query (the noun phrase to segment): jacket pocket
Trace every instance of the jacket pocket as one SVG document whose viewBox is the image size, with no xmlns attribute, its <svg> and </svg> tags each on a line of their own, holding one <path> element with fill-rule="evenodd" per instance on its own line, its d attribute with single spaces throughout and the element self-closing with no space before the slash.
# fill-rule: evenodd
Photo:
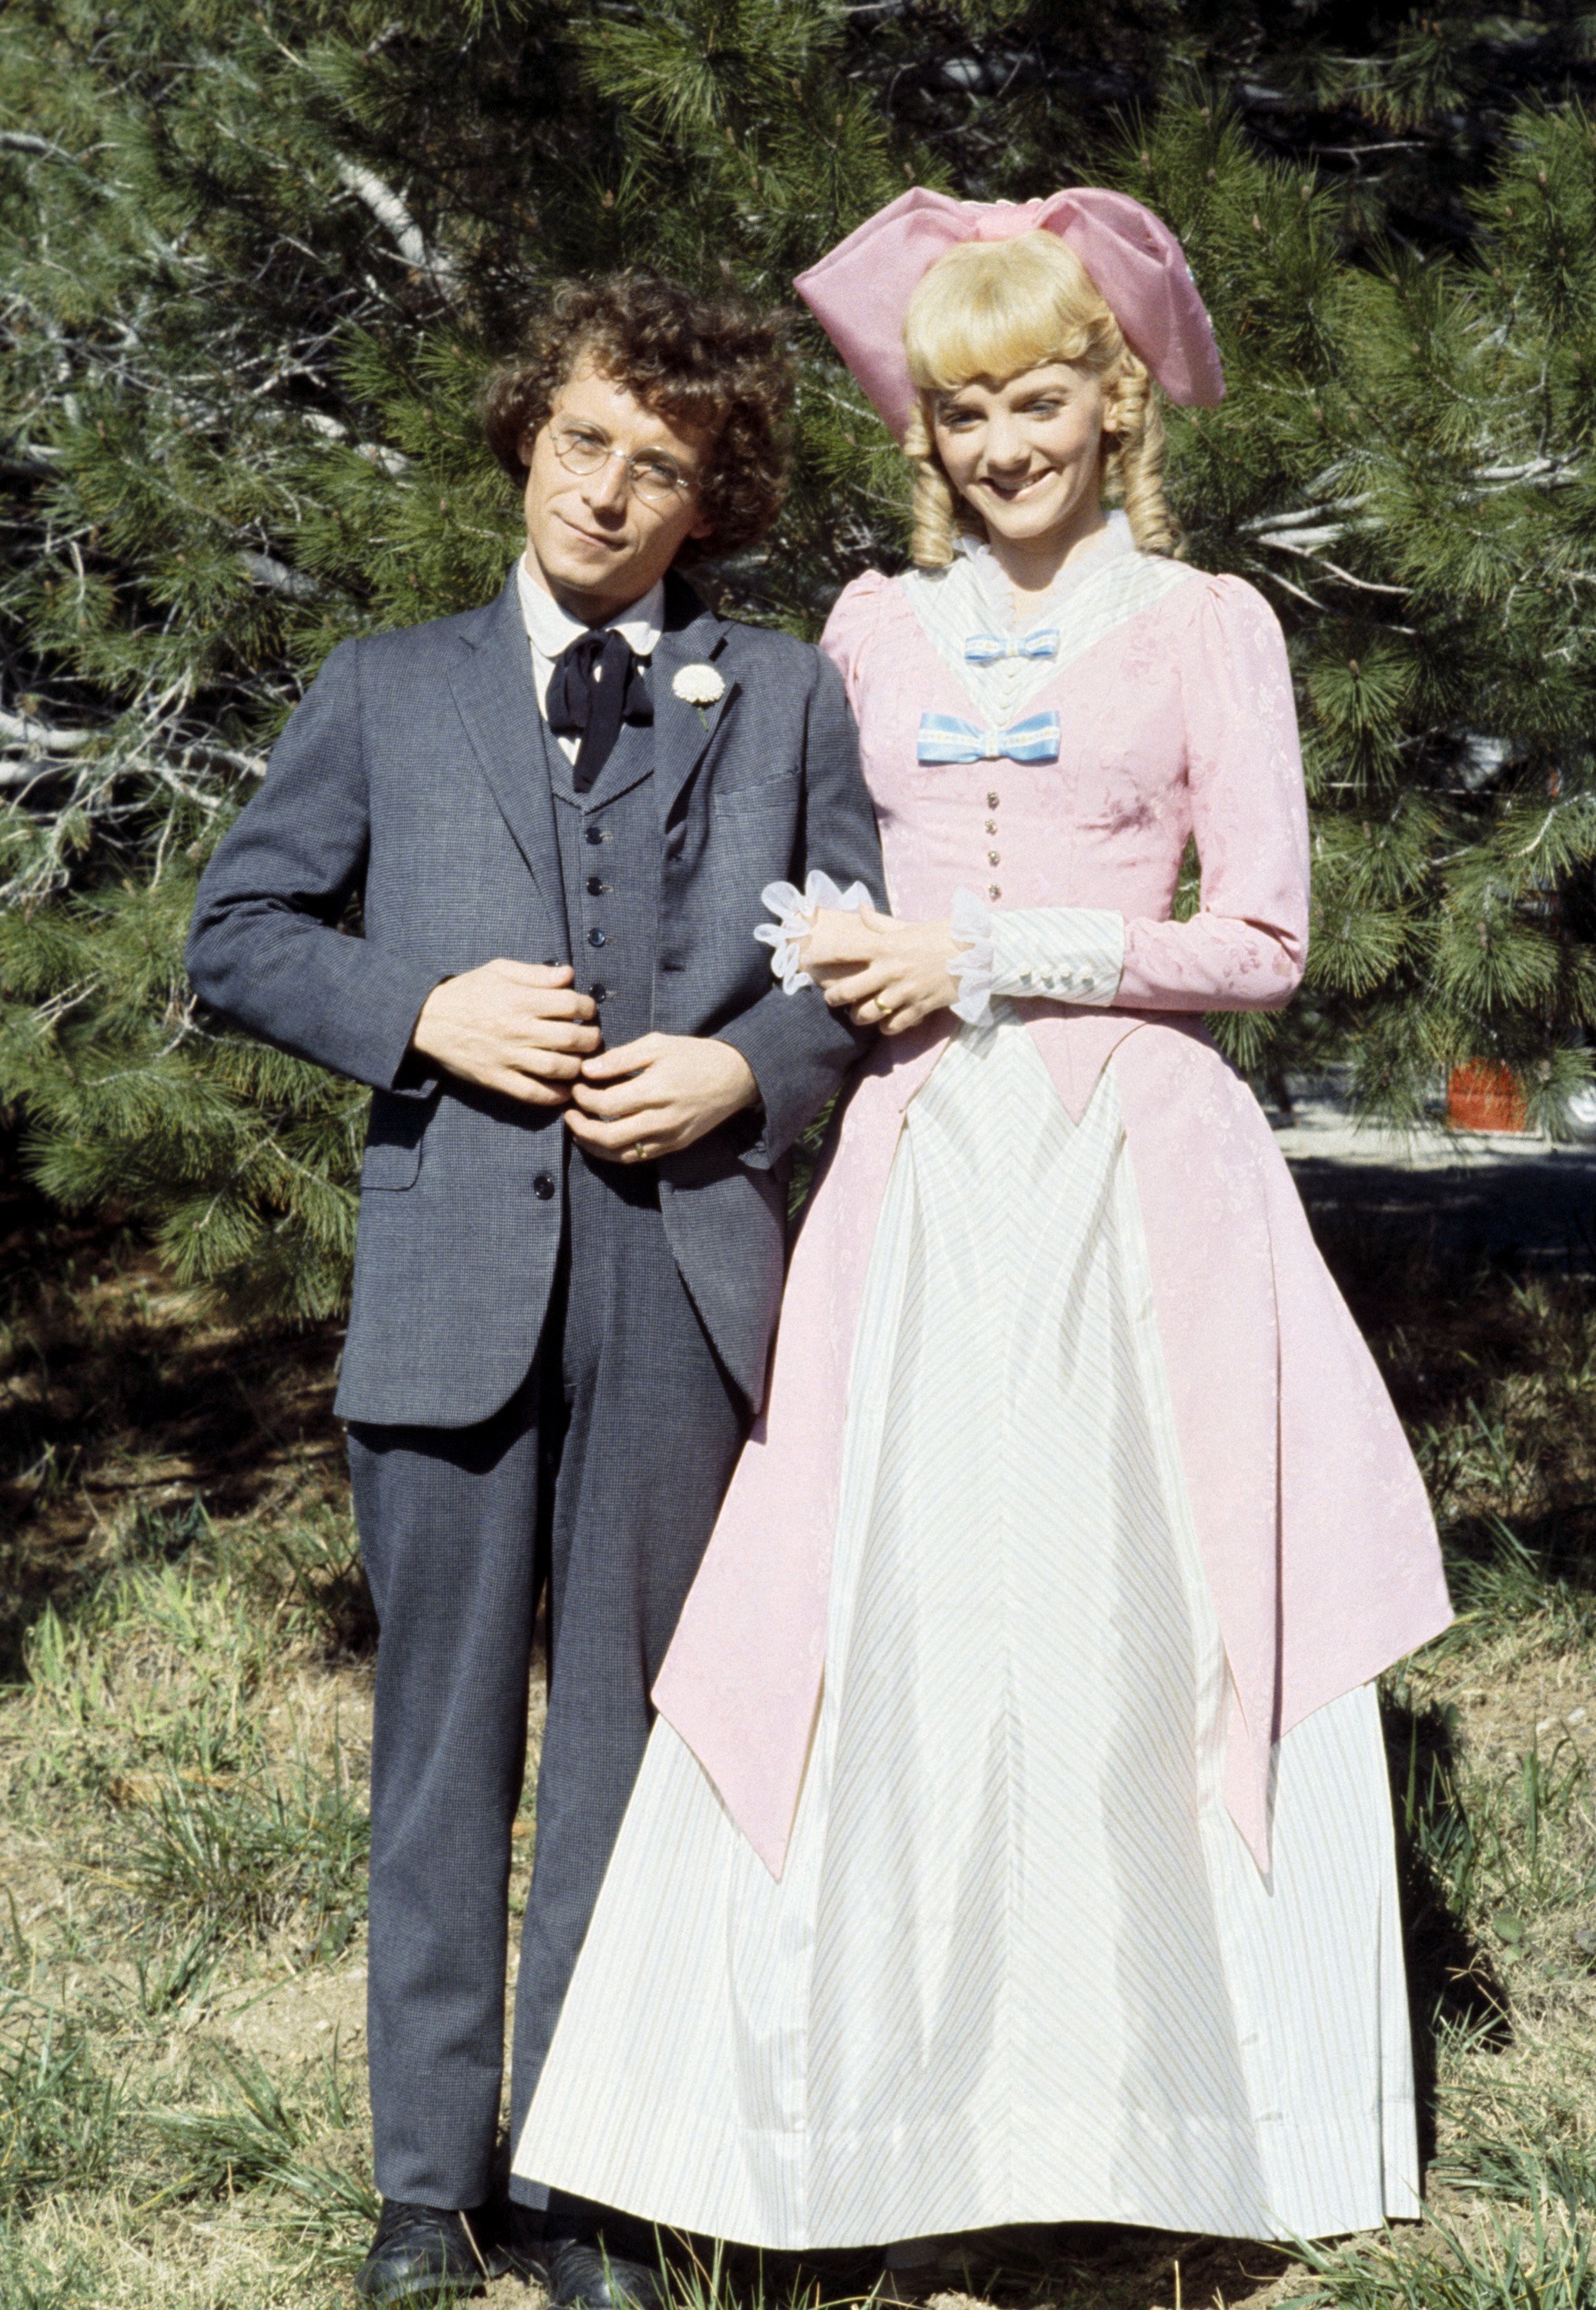
<svg viewBox="0 0 1596 2310">
<path fill-rule="evenodd" d="M 374 1097 L 360 1180 L 361 1190 L 403 1190 L 414 1185 L 421 1163 L 423 1133 L 437 1102 L 386 1099 L 379 1092 Z"/>
<path fill-rule="evenodd" d="M 802 794 L 801 781 L 794 772 L 787 772 L 738 785 L 715 789 L 710 798 L 713 816 L 735 816 L 750 812 L 765 813 L 780 809 L 794 809 Z"/>
<path fill-rule="evenodd" d="M 362 1167 L 360 1185 L 362 1191 L 406 1189 L 413 1185 L 419 1175 L 421 1161 L 421 1145 L 406 1148 L 390 1144 L 368 1146 Z"/>
</svg>

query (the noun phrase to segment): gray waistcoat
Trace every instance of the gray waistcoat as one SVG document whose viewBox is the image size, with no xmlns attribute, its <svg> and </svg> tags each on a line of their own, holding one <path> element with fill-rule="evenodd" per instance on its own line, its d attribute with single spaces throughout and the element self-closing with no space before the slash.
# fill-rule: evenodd
<svg viewBox="0 0 1596 2310">
<path fill-rule="evenodd" d="M 614 1047 L 651 1031 L 657 942 L 662 838 L 653 789 L 654 734 L 652 726 L 626 725 L 590 792 L 578 795 L 572 781 L 572 765 L 540 716 L 540 734 L 553 795 L 566 908 L 576 986 L 595 997 L 606 1047 Z"/>
</svg>

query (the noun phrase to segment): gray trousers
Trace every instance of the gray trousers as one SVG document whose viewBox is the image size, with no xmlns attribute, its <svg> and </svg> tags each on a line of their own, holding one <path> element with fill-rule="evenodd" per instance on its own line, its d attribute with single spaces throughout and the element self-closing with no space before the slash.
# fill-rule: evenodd
<svg viewBox="0 0 1596 2310">
<path fill-rule="evenodd" d="M 666 1245 L 651 1170 L 590 1163 L 572 1148 L 560 1277 L 529 1381 L 501 1413 L 469 1430 L 351 1427 L 350 1454 L 356 1516 L 379 1624 L 372 1761 L 369 2045 L 377 2185 L 383 2195 L 439 2207 L 475 2207 L 490 2193 L 499 2128 L 512 1826 L 523 1789 L 530 1654 L 539 1594 L 548 1590 L 549 1705 L 539 1776 L 533 1874 L 522 1935 L 512 2061 L 512 2131 L 528 2106 L 653 1722 L 648 1698 L 746 1432 L 748 1410 L 715 1357 Z"/>
</svg>

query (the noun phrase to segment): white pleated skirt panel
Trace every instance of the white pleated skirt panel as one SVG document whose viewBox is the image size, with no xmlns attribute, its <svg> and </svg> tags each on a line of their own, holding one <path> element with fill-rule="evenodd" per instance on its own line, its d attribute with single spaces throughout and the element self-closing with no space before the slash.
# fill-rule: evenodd
<svg viewBox="0 0 1596 2310">
<path fill-rule="evenodd" d="M 866 2245 L 1023 2221 L 1116 2221 L 1235 2236 L 1330 2235 L 1418 2210 L 1414 2111 L 1389 1800 L 1375 1694 L 1360 1690 L 1321 1711 L 1279 1745 L 1271 1880 L 1262 1881 L 1220 1801 L 1226 1668 L 1178 1463 L 1136 1196 L 1111 1070 L 1072 1125 L 1026 1031 L 1009 1012 L 954 1042 L 909 1108 L 874 1247 L 853 1365 L 821 1708 L 783 1879 L 768 1877 L 677 1735 L 657 1726 L 520 2145 L 517 2171 L 674 2227 L 780 2249 Z"/>
</svg>

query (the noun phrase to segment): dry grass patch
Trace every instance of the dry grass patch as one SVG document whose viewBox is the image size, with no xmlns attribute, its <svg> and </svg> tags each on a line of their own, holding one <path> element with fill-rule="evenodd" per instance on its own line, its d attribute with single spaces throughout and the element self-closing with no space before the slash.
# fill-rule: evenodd
<svg viewBox="0 0 1596 2310">
<path fill-rule="evenodd" d="M 188 1321 L 126 1241 L 56 1227 L 43 1247 L 0 1210 L 0 1256 L 23 1235 L 35 1273 L 0 1289 L 0 1496 L 11 1517 L 0 1550 L 0 1645 L 14 1681 L 0 1694 L 0 2300 L 11 2310 L 230 2310 L 345 2304 L 372 2212 L 363 2062 L 365 1800 L 372 1629 L 340 1481 L 326 1335 L 248 1341 Z M 1420 1246 L 1345 1244 L 1337 1262 L 1386 1368 L 1441 1505 L 1462 1621 L 1388 1681 L 1384 1694 L 1431 2151 L 1427 2224 L 1308 2254 L 1106 2228 L 1040 2228 L 964 2242 L 966 2260 L 941 2278 L 937 2309 L 1178 2310 L 1199 2305 L 1348 2304 L 1351 2310 L 1570 2310 L 1596 2303 L 1589 2243 L 1596 2214 L 1596 1318 L 1579 1283 L 1453 1272 Z M 676 2271 L 681 2310 L 857 2302 L 874 2282 L 871 2257 L 728 2257 Z M 529 2297 L 508 2280 L 491 2289 L 498 2309 Z"/>
</svg>

